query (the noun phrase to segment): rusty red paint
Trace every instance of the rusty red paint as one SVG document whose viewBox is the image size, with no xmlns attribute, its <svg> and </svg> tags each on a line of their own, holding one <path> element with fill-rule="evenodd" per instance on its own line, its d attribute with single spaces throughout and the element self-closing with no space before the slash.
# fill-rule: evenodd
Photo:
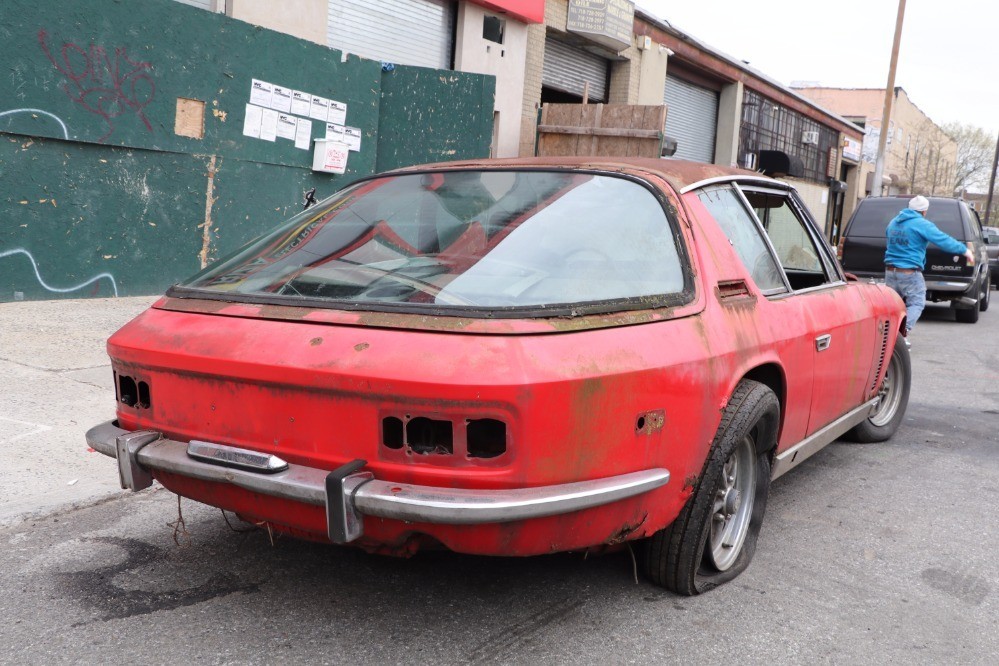
<svg viewBox="0 0 999 666">
<path fill-rule="evenodd" d="M 676 210 L 696 281 L 693 300 L 684 306 L 568 318 L 500 320 L 246 304 L 184 298 L 163 298 L 113 336 L 107 345 L 116 372 L 150 384 L 155 398 L 147 410 L 118 403 L 118 420 L 124 429 L 153 429 L 181 442 L 195 438 L 276 454 L 290 462 L 331 470 L 358 458 L 381 480 L 449 488 L 502 489 L 568 483 L 659 467 L 669 469 L 674 480 L 666 487 L 606 506 L 557 517 L 479 526 L 417 524 L 367 518 L 361 548 L 406 555 L 431 541 L 468 554 L 528 555 L 604 545 L 647 536 L 671 523 L 697 486 L 725 405 L 742 378 L 752 375 L 778 377 L 782 419 L 777 451 L 788 448 L 866 398 L 875 373 L 875 320 L 888 320 L 896 331 L 903 312 L 897 299 L 882 287 L 852 282 L 800 298 L 763 298 L 719 227 L 695 195 L 677 195 L 680 188 L 702 179 L 745 171 L 662 160 L 502 160 L 485 162 L 490 167 L 576 165 L 638 175 L 658 187 Z M 170 490 L 299 537 L 326 540 L 326 518 L 322 508 L 265 498 L 245 490 L 157 472 L 157 479 Z M 448 420 L 454 427 L 453 453 L 417 455 L 383 445 L 382 424 L 384 418 Z M 507 449 L 494 459 L 466 457 L 465 422 L 490 418 L 506 424 Z M 828 313 L 846 355 L 813 364 L 815 335 L 830 325 L 813 313 Z M 813 366 L 822 383 L 820 396 L 813 376 L 794 369 Z"/>
</svg>

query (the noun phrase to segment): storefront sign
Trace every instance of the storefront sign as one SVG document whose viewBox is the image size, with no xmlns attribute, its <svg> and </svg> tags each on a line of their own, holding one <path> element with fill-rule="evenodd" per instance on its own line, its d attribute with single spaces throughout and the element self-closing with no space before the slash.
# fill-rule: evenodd
<svg viewBox="0 0 999 666">
<path fill-rule="evenodd" d="M 843 142 L 843 158 L 859 162 L 862 154 L 862 143 L 850 137 L 844 137 Z"/>
<path fill-rule="evenodd" d="M 634 19 L 634 3 L 629 0 L 569 0 L 567 30 L 602 45 L 616 52 L 622 51 L 631 45 Z"/>
</svg>

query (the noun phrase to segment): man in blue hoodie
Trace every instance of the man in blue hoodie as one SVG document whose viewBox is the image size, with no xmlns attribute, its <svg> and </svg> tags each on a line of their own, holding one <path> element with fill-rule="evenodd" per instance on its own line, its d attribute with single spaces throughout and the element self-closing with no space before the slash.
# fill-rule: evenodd
<svg viewBox="0 0 999 666">
<path fill-rule="evenodd" d="M 885 257 L 886 273 L 886 285 L 892 288 L 902 297 L 907 309 L 907 333 L 911 331 L 925 307 L 925 284 L 922 273 L 925 266 L 927 244 L 933 243 L 945 251 L 964 256 L 969 265 L 974 265 L 975 259 L 973 252 L 962 243 L 943 232 L 924 216 L 930 204 L 924 196 L 918 195 L 910 200 L 908 207 L 891 220 L 886 230 L 887 242 Z"/>
</svg>

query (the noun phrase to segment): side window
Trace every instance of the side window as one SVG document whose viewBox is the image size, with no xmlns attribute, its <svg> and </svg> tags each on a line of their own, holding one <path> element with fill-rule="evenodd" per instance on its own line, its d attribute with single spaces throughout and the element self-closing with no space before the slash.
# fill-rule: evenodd
<svg viewBox="0 0 999 666">
<path fill-rule="evenodd" d="M 760 233 L 757 222 L 746 208 L 740 195 L 729 186 L 705 189 L 698 192 L 697 196 L 718 223 L 760 290 L 767 294 L 785 292 L 786 288 L 781 272 Z"/>
<path fill-rule="evenodd" d="M 964 202 L 959 203 L 962 212 L 962 216 L 966 221 L 966 225 L 970 231 L 969 239 L 973 240 L 983 236 L 983 232 L 977 212 L 968 208 Z"/>
<path fill-rule="evenodd" d="M 783 268 L 793 289 L 798 290 L 819 286 L 833 281 L 827 263 L 823 261 L 822 251 L 809 231 L 806 221 L 800 217 L 798 212 L 792 205 L 786 194 L 781 193 L 746 190 L 745 194 L 769 237 L 777 255 L 778 260 Z"/>
</svg>

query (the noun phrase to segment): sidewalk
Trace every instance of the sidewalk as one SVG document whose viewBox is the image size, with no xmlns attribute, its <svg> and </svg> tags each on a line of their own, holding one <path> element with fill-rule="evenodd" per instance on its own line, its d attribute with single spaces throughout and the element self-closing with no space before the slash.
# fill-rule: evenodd
<svg viewBox="0 0 999 666">
<path fill-rule="evenodd" d="M 105 348 L 106 339 L 118 328 L 150 305 L 157 296 L 127 298 L 39 301 L 0 304 L 0 385 L 3 389 L 0 405 L 0 527 L 70 506 L 92 502 L 123 491 L 119 487 L 115 463 L 109 458 L 88 450 L 84 436 L 87 428 L 114 417 L 114 395 L 112 374 Z"/>
</svg>

